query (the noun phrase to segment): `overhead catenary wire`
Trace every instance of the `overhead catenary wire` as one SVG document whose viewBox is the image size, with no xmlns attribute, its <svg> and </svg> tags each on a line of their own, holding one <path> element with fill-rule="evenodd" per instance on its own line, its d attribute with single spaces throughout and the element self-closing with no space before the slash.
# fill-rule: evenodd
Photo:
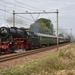
<svg viewBox="0 0 75 75">
<path fill-rule="evenodd" d="M 0 0 L 0 1 L 8 4 L 13 5 L 19 8 L 24 9 L 25 9 L 25 7 L 15 4 L 2 0 Z M 28 9 L 31 10 L 33 9 Z"/>
<path fill-rule="evenodd" d="M 8 4 L 16 6 L 22 8 L 26 8 L 18 5 L 16 5 L 14 4 L 3 0 L 0 0 L 1 1 Z"/>
<path fill-rule="evenodd" d="M 15 15 L 17 16 L 28 20 L 32 21 L 34 21 L 30 19 L 19 15 Z"/>
<path fill-rule="evenodd" d="M 14 1 L 19 3 L 30 7 L 35 9 L 42 10 L 42 9 L 37 8 L 26 4 L 22 2 L 15 0 Z M 19 5 L 16 5 L 12 3 L 2 0 L 0 0 L 1 1 L 5 3 L 9 4 L 22 8 L 22 9 L 26 7 L 24 7 Z M 47 16 L 49 17 L 48 14 Z M 46 12 L 46 14 L 47 14 L 47 13 Z"/>
<path fill-rule="evenodd" d="M 10 10 L 7 11 L 12 11 L 13 8 L 13 10 L 17 9 L 18 10 L 22 10 L 20 7 L 19 9 L 17 8 L 11 7 L 7 5 L 4 5 L 0 4 L 0 6 L 5 6 L 3 7 L 7 6 L 5 7 L 10 8 L 12 9 Z M 23 9 L 24 9 L 24 8 L 23 7 Z"/>
<path fill-rule="evenodd" d="M 25 7 L 15 4 L 8 2 L 4 0 L 0 0 L 1 1 L 8 4 L 13 5 L 17 7 L 19 7 L 23 9 L 25 8 Z M 37 8 L 26 4 L 22 2 L 15 0 L 13 0 L 19 3 L 27 6 L 38 10 L 43 10 L 38 8 Z M 27 20 L 33 21 L 34 19 L 32 16 L 33 20 L 32 20 L 28 18 L 26 18 L 22 16 L 16 15 L 17 16 Z M 7 12 L 12 14 L 12 13 L 6 10 L 1 9 L 2 11 Z M 38 18 L 40 14 L 39 13 L 36 19 Z M 46 12 L 46 14 L 47 14 L 47 13 Z M 32 14 L 31 13 L 31 15 L 32 15 Z"/>
<path fill-rule="evenodd" d="M 29 19 L 19 15 L 16 15 L 17 17 L 20 17 L 26 20 L 30 20 L 30 21 L 33 21 L 34 20 Z M 0 18 L 1 20 L 5 20 L 5 21 L 11 21 L 12 23 L 13 21 L 10 20 L 6 20 L 6 18 Z M 4 11 L 8 13 L 13 14 L 6 10 L 0 9 L 1 11 Z M 23 24 L 18 22 L 15 22 L 15 23 Z M 27 25 L 26 23 L 25 25 Z M 23 23 L 24 24 L 24 23 Z"/>
<path fill-rule="evenodd" d="M 16 15 L 17 16 L 23 18 L 23 19 L 32 21 L 34 21 L 28 18 L 22 17 L 24 16 Z M 10 14 L 12 14 L 12 13 L 6 10 L 2 9 L 0 9 L 2 11 L 6 12 Z"/>
<path fill-rule="evenodd" d="M 34 9 L 41 10 L 42 10 L 42 9 L 31 6 L 19 1 L 15 0 L 14 1 L 24 5 L 30 7 Z"/>
<path fill-rule="evenodd" d="M 2 9 L 0 9 L 2 11 L 12 14 L 12 13 L 6 10 Z"/>
<path fill-rule="evenodd" d="M 3 0 L 0 0 L 0 1 L 10 4 L 20 7 L 20 6 L 13 4 Z M 21 16 L 17 15 L 18 16 L 25 19 L 32 21 L 32 20 Z M 10 12 L 6 10 L 0 9 L 0 10 L 10 13 Z M 22 8 L 22 7 L 21 6 L 21 8 Z"/>
</svg>

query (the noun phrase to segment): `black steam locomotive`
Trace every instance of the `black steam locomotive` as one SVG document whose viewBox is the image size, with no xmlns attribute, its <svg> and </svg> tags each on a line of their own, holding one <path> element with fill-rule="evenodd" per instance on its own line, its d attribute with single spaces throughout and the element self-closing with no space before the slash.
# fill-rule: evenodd
<svg viewBox="0 0 75 75">
<path fill-rule="evenodd" d="M 32 32 L 23 28 L 11 27 L 9 28 L 5 27 L 1 27 L 0 30 L 0 54 L 6 53 L 10 53 L 15 51 L 16 50 L 20 50 L 20 49 L 24 50 L 33 49 L 37 47 L 47 46 L 51 45 L 55 45 L 56 43 L 56 38 L 57 40 L 56 36 L 44 34 Z M 59 45 L 61 43 L 69 42 L 71 40 L 69 38 L 59 37 L 58 36 L 58 41 Z"/>
</svg>

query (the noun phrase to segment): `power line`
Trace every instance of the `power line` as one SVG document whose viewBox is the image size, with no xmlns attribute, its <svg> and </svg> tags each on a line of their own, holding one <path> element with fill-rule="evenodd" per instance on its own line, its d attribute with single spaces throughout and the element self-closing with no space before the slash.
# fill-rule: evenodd
<svg viewBox="0 0 75 75">
<path fill-rule="evenodd" d="M 16 5 L 12 3 L 6 2 L 8 1 L 0 0 L 0 1 L 13 5 L 21 8 L 23 8 L 21 9 L 26 8 L 18 5 Z M 33 7 L 24 3 L 17 1 L 15 1 L 24 5 L 26 5 L 30 7 L 34 8 L 36 7 Z M 22 18 L 27 19 L 31 21 L 34 21 L 32 20 L 27 18 L 17 15 L 18 16 Z M 0 9 L 1 10 L 11 14 L 11 13 L 6 10 Z M 37 7 L 36 9 L 38 9 Z M 41 9 L 40 8 L 40 10 L 41 10 Z M 46 14 L 47 14 L 47 13 L 46 12 Z"/>
<path fill-rule="evenodd" d="M 2 0 L 0 0 L 1 1 L 8 4 L 16 6 L 19 8 L 25 9 L 25 7 L 18 5 L 16 5 L 12 3 Z M 30 8 L 29 10 L 31 10 Z"/>
<path fill-rule="evenodd" d="M 10 7 L 6 5 L 6 7 L 14 9 L 13 7 Z M 0 6 L 4 6 L 5 8 L 5 5 L 0 4 Z M 19 10 L 23 10 L 19 8 L 20 9 L 16 8 L 15 9 Z M 12 10 L 7 10 L 10 11 Z"/>
<path fill-rule="evenodd" d="M 0 0 L 0 1 L 22 8 L 22 9 L 26 7 L 19 6 L 8 2 L 3 0 Z M 26 5 L 30 7 L 35 8 L 36 7 L 31 6 L 21 2 L 17 1 L 16 2 L 23 4 L 23 5 Z M 39 8 L 36 8 L 36 9 L 39 9 Z M 5 11 L 8 12 L 8 11 Z M 15 0 L 14 0 L 15 1 Z M 41 9 L 40 10 L 41 10 Z M 47 13 L 46 14 L 47 14 Z M 48 15 L 47 16 L 48 16 Z"/>
<path fill-rule="evenodd" d="M 26 18 L 22 16 L 16 15 L 17 16 L 28 20 L 33 21 L 33 20 Z M 13 14 L 11 13 L 10 12 L 6 10 L 0 9 L 0 10 L 8 13 Z"/>
<path fill-rule="evenodd" d="M 10 12 L 6 10 L 0 9 L 0 10 L 8 13 L 13 14 L 11 13 Z"/>
<path fill-rule="evenodd" d="M 38 10 L 43 10 L 38 8 L 37 8 L 26 4 L 16 0 L 13 0 L 19 3 L 27 6 Z"/>
<path fill-rule="evenodd" d="M 5 3 L 10 4 L 21 8 L 23 8 L 21 9 L 26 8 L 18 5 L 16 5 L 15 4 L 2 0 L 0 0 L 1 1 Z"/>
<path fill-rule="evenodd" d="M 27 18 L 19 15 L 15 15 L 22 18 L 27 19 L 31 21 L 34 21 L 32 20 Z"/>
<path fill-rule="evenodd" d="M 26 18 L 22 16 L 17 15 L 17 16 L 28 20 L 33 21 L 33 20 Z M 8 13 L 11 13 L 5 10 L 1 9 L 0 9 L 0 10 L 4 11 Z M 13 7 L 8 7 L 11 8 Z M 2 6 L 4 6 L 3 4 Z"/>
</svg>

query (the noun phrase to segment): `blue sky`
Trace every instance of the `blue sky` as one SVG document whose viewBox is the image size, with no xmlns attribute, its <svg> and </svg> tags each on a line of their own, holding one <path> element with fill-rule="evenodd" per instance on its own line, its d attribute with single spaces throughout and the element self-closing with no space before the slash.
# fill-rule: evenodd
<svg viewBox="0 0 75 75">
<path fill-rule="evenodd" d="M 48 12 L 55 12 L 57 8 L 59 12 L 58 16 L 59 14 L 59 21 L 58 25 L 59 23 L 59 28 L 63 29 L 67 29 L 68 32 L 71 32 L 70 28 L 71 29 L 72 27 L 72 32 L 75 36 L 75 0 L 0 0 L 0 26 L 5 23 L 7 22 L 5 20 L 10 18 L 8 17 L 12 17 L 12 14 L 9 14 L 12 13 L 14 9 L 16 12 L 26 12 L 24 11 L 32 12 L 30 11 L 35 12 L 42 12 L 44 10 Z M 56 14 L 40 14 L 38 18 L 37 19 L 38 13 L 37 15 L 33 15 L 32 13 L 33 18 L 32 19 L 31 15 L 25 14 L 19 15 L 18 13 L 18 15 L 23 17 L 19 17 L 19 21 L 21 19 L 23 23 L 19 24 L 20 22 L 17 24 L 16 25 L 17 27 L 21 26 L 22 27 L 29 27 L 32 22 L 33 24 L 34 20 L 35 20 L 42 17 L 45 18 L 50 19 L 52 22 L 55 28 L 56 28 Z M 9 25 L 12 26 L 12 24 Z M 26 18 L 21 18 L 24 17 Z M 11 12 L 9 13 L 7 12 Z"/>
</svg>

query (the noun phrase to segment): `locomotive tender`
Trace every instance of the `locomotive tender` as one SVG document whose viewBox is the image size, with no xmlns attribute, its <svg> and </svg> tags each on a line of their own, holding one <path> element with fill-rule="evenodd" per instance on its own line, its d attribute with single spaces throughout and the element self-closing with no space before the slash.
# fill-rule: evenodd
<svg viewBox="0 0 75 75">
<path fill-rule="evenodd" d="M 11 27 L 10 28 L 6 27 L 1 27 L 0 30 L 0 54 L 6 53 L 10 53 L 15 51 L 16 50 L 20 50 L 20 49 L 24 50 L 33 49 L 37 47 L 48 46 L 57 44 L 56 43 L 57 37 L 53 35 L 50 35 L 38 33 L 32 32 L 23 28 Z M 58 41 L 59 45 L 61 43 L 69 42 L 71 40 L 69 38 L 59 37 L 58 36 Z"/>
</svg>

